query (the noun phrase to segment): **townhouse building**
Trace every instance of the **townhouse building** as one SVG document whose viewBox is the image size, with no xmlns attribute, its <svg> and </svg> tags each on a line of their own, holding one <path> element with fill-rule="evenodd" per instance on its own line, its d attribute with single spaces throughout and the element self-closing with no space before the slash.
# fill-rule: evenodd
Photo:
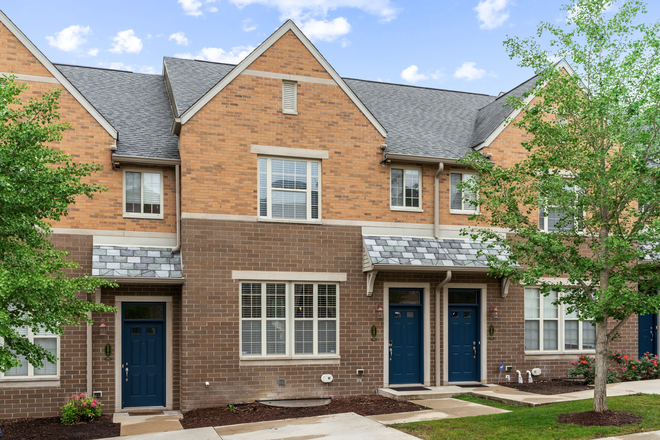
<svg viewBox="0 0 660 440">
<path fill-rule="evenodd" d="M 0 375 L 0 418 L 54 416 L 72 392 L 96 393 L 111 413 L 139 408 L 189 409 L 275 398 L 363 395 L 388 386 L 492 383 L 498 381 L 501 364 L 523 371 L 540 368 L 542 378 L 564 376 L 576 354 L 595 352 L 595 327 L 571 316 L 532 286 L 520 286 L 488 276 L 482 245 L 459 235 L 476 209 L 456 185 L 472 175 L 458 160 L 472 151 L 480 151 L 497 164 L 514 164 L 526 154 L 520 143 L 528 136 L 507 121 L 516 116 L 505 104 L 509 94 L 520 96 L 534 85 L 535 77 L 499 96 L 342 78 L 291 20 L 286 22 L 238 65 L 165 57 L 161 74 L 155 75 L 53 63 L 0 11 L 0 71 L 29 84 L 28 97 L 61 88 L 61 119 L 72 125 L 57 146 L 79 161 L 103 164 L 103 170 L 91 178 L 109 189 L 91 199 L 78 199 L 67 217 L 53 226 L 55 245 L 70 252 L 84 273 L 113 280 L 119 285 L 80 297 L 115 306 L 118 313 L 94 316 L 94 325 L 68 328 L 62 337 L 24 330 L 26 336 L 56 352 L 60 362 L 37 369 L 26 363 Z M 638 350 L 638 320 L 628 321 L 617 347 Z"/>
</svg>

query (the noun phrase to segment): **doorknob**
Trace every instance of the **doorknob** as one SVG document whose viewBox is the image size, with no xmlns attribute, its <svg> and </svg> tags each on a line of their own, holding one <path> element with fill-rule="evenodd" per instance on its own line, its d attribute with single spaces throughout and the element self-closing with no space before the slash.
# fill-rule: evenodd
<svg viewBox="0 0 660 440">
<path fill-rule="evenodd" d="M 125 369 L 125 380 L 127 383 L 128 379 L 128 376 L 129 370 L 127 366 Z"/>
<path fill-rule="evenodd" d="M 476 360 L 476 355 L 477 349 L 476 351 L 476 346 L 477 345 L 473 346 L 474 353 L 474 357 Z"/>
</svg>

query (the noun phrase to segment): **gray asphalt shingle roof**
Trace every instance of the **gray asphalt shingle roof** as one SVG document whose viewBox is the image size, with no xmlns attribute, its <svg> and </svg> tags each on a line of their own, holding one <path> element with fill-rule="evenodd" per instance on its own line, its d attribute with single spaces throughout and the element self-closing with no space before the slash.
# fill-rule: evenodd
<svg viewBox="0 0 660 440">
<path fill-rule="evenodd" d="M 177 111 L 179 116 L 189 108 L 235 67 L 235 65 L 202 61 L 164 57 L 164 64 L 169 80 Z"/>
<path fill-rule="evenodd" d="M 467 240 L 405 237 L 376 236 L 363 236 L 363 243 L 369 255 L 372 265 L 411 266 L 466 267 L 480 267 L 487 268 L 487 257 L 478 255 L 479 251 L 492 255 L 497 255 L 499 259 L 507 259 L 506 252 L 501 248 L 488 249 L 486 244 Z"/>
<path fill-rule="evenodd" d="M 469 153 L 472 146 L 470 142 L 478 110 L 494 100 L 494 96 L 408 86 L 352 79 L 344 79 L 349 86 L 388 131 L 386 141 L 389 153 L 458 159 Z"/>
<path fill-rule="evenodd" d="M 509 96 L 515 96 L 522 99 L 524 93 L 534 87 L 538 76 L 534 76 L 505 94 L 501 95 L 494 101 L 479 110 L 476 120 L 470 147 L 476 146 L 482 142 L 513 112 L 514 108 L 506 103 Z"/>
<path fill-rule="evenodd" d="M 163 76 L 78 66 L 54 64 L 62 73 L 90 102 L 119 133 L 116 154 L 120 155 L 156 158 L 179 159 L 178 138 L 170 132 L 173 118 L 166 87 Z"/>
</svg>

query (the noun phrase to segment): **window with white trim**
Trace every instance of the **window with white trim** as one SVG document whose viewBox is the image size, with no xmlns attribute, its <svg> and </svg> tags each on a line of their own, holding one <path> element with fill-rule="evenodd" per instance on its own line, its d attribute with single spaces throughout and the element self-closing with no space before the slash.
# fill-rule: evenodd
<svg viewBox="0 0 660 440">
<path fill-rule="evenodd" d="M 338 284 L 295 282 L 242 282 L 240 286 L 241 304 L 241 357 L 259 356 L 332 356 L 338 354 Z"/>
<path fill-rule="evenodd" d="M 596 339 L 595 327 L 590 320 L 580 321 L 576 313 L 568 313 L 564 304 L 552 304 L 558 300 L 558 292 L 551 292 L 546 296 L 542 295 L 539 288 L 527 287 L 525 291 L 525 351 L 542 351 L 557 352 L 594 350 Z"/>
<path fill-rule="evenodd" d="M 284 114 L 297 114 L 297 82 L 284 80 L 283 83 L 283 95 L 282 106 Z"/>
<path fill-rule="evenodd" d="M 124 217 L 131 217 L 163 218 L 163 173 L 159 171 L 146 171 L 127 169 L 124 172 Z"/>
<path fill-rule="evenodd" d="M 553 207 L 551 203 L 547 206 L 543 207 L 545 200 L 541 197 L 539 211 L 539 229 L 545 232 L 570 231 L 574 227 L 576 220 L 580 220 L 578 215 L 571 219 L 571 214 L 558 207 Z M 579 193 L 578 188 L 567 183 L 565 187 L 565 191 L 573 191 L 575 194 L 575 200 L 577 204 Z"/>
<path fill-rule="evenodd" d="M 459 214 L 473 214 L 479 211 L 475 203 L 473 203 L 476 199 L 476 194 L 474 193 L 459 189 L 458 185 L 463 182 L 467 182 L 475 177 L 474 174 L 464 173 L 458 173 L 452 172 L 450 175 L 450 213 Z"/>
<path fill-rule="evenodd" d="M 12 368 L 3 373 L 0 371 L 0 378 L 28 378 L 33 377 L 37 378 L 48 377 L 59 377 L 59 362 L 51 363 L 45 360 L 42 368 L 37 368 L 32 365 L 26 360 L 25 356 L 17 355 L 20 365 Z M 42 347 L 55 357 L 59 357 L 59 336 L 46 330 L 40 330 L 34 331 L 27 327 L 22 327 L 16 330 L 19 335 L 26 338 L 34 344 Z"/>
<path fill-rule="evenodd" d="M 269 219 L 286 219 L 291 220 L 314 221 L 320 219 L 320 173 L 321 165 L 320 161 L 310 160 L 272 158 L 261 157 L 258 159 L 259 189 L 259 217 Z"/>
<path fill-rule="evenodd" d="M 392 167 L 390 172 L 391 204 L 391 209 L 402 210 L 421 210 L 421 171 L 419 168 L 397 167 Z"/>
</svg>

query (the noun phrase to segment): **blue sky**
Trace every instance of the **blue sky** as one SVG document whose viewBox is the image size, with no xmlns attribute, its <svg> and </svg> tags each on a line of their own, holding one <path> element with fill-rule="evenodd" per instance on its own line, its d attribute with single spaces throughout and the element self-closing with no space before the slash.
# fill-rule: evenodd
<svg viewBox="0 0 660 440">
<path fill-rule="evenodd" d="M 502 43 L 508 35 L 525 37 L 533 35 L 540 20 L 564 24 L 566 16 L 559 9 L 565 0 L 437 0 L 433 1 L 373 0 L 131 0 L 96 1 L 66 0 L 16 0 L 2 4 L 1 9 L 53 62 L 130 70 L 135 72 L 161 73 L 163 56 L 189 57 L 236 64 L 287 19 L 294 19 L 341 76 L 456 90 L 493 94 L 510 89 L 531 76 L 531 72 L 517 67 L 516 61 L 508 58 Z M 652 22 L 660 20 L 660 2 L 651 1 L 643 21 Z"/>
</svg>

